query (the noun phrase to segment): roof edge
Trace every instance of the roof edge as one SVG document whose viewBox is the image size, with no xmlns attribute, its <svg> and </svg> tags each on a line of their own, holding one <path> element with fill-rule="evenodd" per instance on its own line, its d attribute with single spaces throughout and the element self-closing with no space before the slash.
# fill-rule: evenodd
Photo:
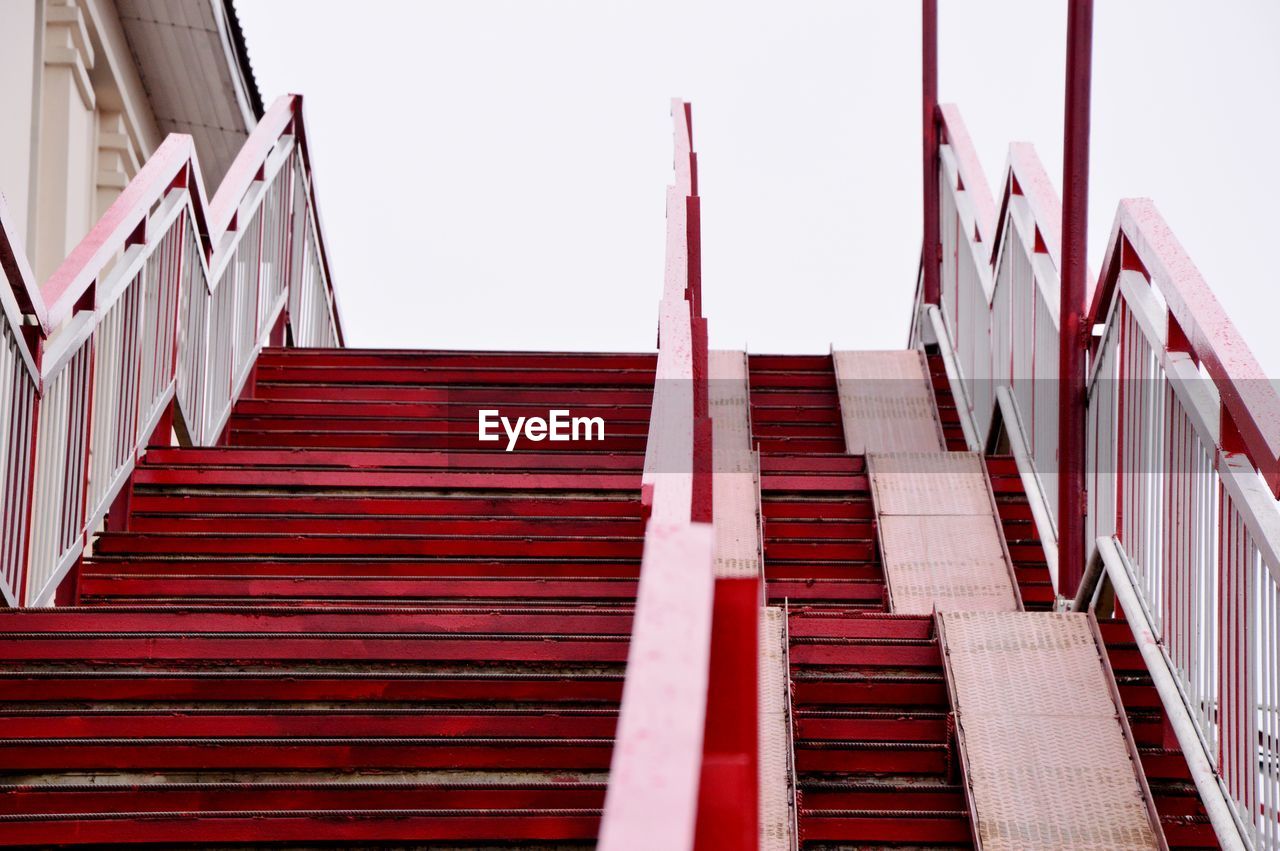
<svg viewBox="0 0 1280 851">
<path fill-rule="evenodd" d="M 234 0 L 220 0 L 236 63 L 241 77 L 244 82 L 245 89 L 255 120 L 261 120 L 265 112 L 262 98 L 249 57 L 246 40 L 234 4 Z"/>
</svg>

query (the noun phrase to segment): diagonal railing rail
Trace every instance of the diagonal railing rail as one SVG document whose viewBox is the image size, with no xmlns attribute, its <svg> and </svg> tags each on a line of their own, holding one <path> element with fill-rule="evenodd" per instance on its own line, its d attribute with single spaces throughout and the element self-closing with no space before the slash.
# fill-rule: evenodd
<svg viewBox="0 0 1280 851">
<path fill-rule="evenodd" d="M 6 219 L 0 218 L 0 264 L 8 283 L 0 289 L 5 314 L 0 343 L 0 478 L 4 505 L 0 513 L 0 591 L 9 605 L 44 605 L 53 602 L 57 588 L 79 558 L 153 435 L 167 443 L 171 424 L 186 442 L 204 446 L 217 441 L 262 347 L 272 340 L 310 346 L 342 346 L 342 335 L 315 198 L 300 96 L 277 99 L 255 128 L 211 200 L 203 185 L 197 156 L 190 136 L 171 134 L 50 278 L 37 288 Z"/>
</svg>

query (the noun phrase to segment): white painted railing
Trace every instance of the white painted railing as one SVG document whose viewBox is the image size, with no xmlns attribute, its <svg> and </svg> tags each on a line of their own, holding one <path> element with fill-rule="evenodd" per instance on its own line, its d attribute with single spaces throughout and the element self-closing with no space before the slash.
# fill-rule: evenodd
<svg viewBox="0 0 1280 851">
<path fill-rule="evenodd" d="M 998 416 L 1008 427 L 1022 427 L 1020 442 L 1037 477 L 1047 522 L 1039 529 L 1051 569 L 1057 562 L 1049 553 L 1056 548 L 1058 425 L 1057 421 L 1059 201 L 1031 146 L 1020 144 L 1011 145 L 998 214 L 964 124 L 954 106 L 941 106 L 940 191 L 941 242 L 940 303 L 943 330 L 929 329 L 915 338 L 937 339 L 944 352 L 963 426 L 973 430 L 975 443 L 984 447 Z M 1011 425 L 996 400 L 1001 389 L 1007 393 L 1016 415 Z M 917 306 L 917 328 L 923 330 L 928 314 Z M 1056 589 L 1058 572 L 1050 570 Z"/>
<path fill-rule="evenodd" d="M 42 287 L 36 289 L 6 226 L 0 236 L 0 256 L 9 286 L 3 288 L 5 320 L 0 366 L 0 442 L 4 488 L 0 584 L 8 604 L 46 605 L 83 552 L 154 433 L 167 443 L 171 412 L 182 440 L 202 446 L 216 442 L 264 344 L 282 331 L 303 346 L 341 346 L 340 329 L 316 214 L 299 97 L 278 99 L 258 125 L 211 202 L 200 183 L 198 162 L 189 136 L 170 135 L 76 249 Z"/>
<path fill-rule="evenodd" d="M 9 253 L 7 263 L 0 264 L 0 273 L 7 279 L 0 287 L 0 305 L 5 313 L 0 323 L 0 592 L 6 605 L 17 605 L 29 538 L 30 486 L 33 456 L 35 415 L 41 377 L 23 336 L 23 321 L 16 295 L 23 274 L 13 262 L 16 258 Z M 0 200 L 0 251 L 7 249 L 3 202 Z"/>
<path fill-rule="evenodd" d="M 1078 606 L 1081 610 L 1093 600 L 1104 576 L 1112 589 L 1116 605 L 1122 608 L 1140 654 L 1151 675 L 1154 687 L 1165 709 L 1165 719 L 1185 757 L 1187 767 L 1210 822 L 1224 851 L 1241 851 L 1253 844 L 1246 840 L 1249 830 L 1237 820 L 1233 806 L 1211 760 L 1211 749 L 1204 740 L 1200 726 L 1188 710 L 1184 690 L 1137 588 L 1134 569 L 1122 546 L 1114 537 L 1104 536 L 1095 540 L 1095 552 L 1082 585 Z"/>
<path fill-rule="evenodd" d="M 1280 523 L 1275 486 L 1279 398 L 1162 219 L 1148 201 L 1124 201 L 1117 216 L 1109 258 L 1095 304 L 1095 320 L 1105 321 L 1089 383 L 1089 533 L 1094 538 L 1114 535 L 1124 551 L 1141 604 L 1249 845 L 1262 849 L 1280 849 Z"/>
<path fill-rule="evenodd" d="M 1280 398 L 1150 201 L 1122 202 L 1090 314 L 1090 327 L 1098 327 L 1089 361 L 1085 526 L 1090 549 L 1114 537 L 1183 705 L 1233 813 L 1239 835 L 1221 836 L 1225 844 L 1280 850 L 1280 507 Z M 917 302 L 912 342 L 937 341 L 944 351 L 957 402 L 984 446 L 997 416 L 1008 433 L 1029 496 L 1052 569 L 1057 530 L 1059 285 L 1060 203 L 1029 145 L 1012 145 L 998 215 L 955 107 L 940 107 L 941 322 L 930 322 L 931 307 Z"/>
</svg>

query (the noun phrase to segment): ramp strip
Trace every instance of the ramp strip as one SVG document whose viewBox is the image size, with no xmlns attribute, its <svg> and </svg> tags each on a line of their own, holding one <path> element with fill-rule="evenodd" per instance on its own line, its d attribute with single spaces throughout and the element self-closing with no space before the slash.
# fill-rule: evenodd
<svg viewBox="0 0 1280 851">
<path fill-rule="evenodd" d="M 972 453 L 906 453 L 868 454 L 868 466 L 878 525 L 879 541 L 891 611 L 903 614 L 930 614 L 936 609 L 943 611 L 1017 611 L 1022 607 L 981 457 Z"/>
<path fill-rule="evenodd" d="M 1128 734 L 1088 614 L 940 612 L 937 616 L 946 674 L 955 714 L 965 782 L 970 800 L 977 847 L 988 851 L 1010 849 L 1152 849 L 1164 847 Z"/>
<path fill-rule="evenodd" d="M 759 666 L 759 707 L 760 851 L 790 851 L 793 846 L 793 823 L 794 781 L 789 722 L 788 692 L 789 686 L 785 631 L 785 613 L 780 607 L 765 607 L 760 625 Z"/>
<path fill-rule="evenodd" d="M 858 455 L 874 452 L 918 451 L 939 452 L 946 448 L 923 352 L 915 350 L 890 351 L 837 351 L 832 354 L 836 377 L 847 453 Z"/>
<path fill-rule="evenodd" d="M 749 400 L 746 357 L 745 352 L 716 350 L 709 353 L 709 386 L 708 399 L 713 431 L 713 515 L 715 531 L 715 576 L 720 577 L 753 577 L 761 574 L 759 533 L 760 529 L 758 467 L 750 442 Z"/>
</svg>

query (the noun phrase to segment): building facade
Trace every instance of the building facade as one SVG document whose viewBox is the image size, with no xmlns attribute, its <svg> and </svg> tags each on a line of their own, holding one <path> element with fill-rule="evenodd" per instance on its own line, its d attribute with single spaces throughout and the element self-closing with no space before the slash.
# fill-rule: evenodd
<svg viewBox="0 0 1280 851">
<path fill-rule="evenodd" d="M 263 111 L 231 0 L 6 0 L 0 7 L 0 110 L 0 188 L 8 209 L 8 221 L 23 244 L 37 280 L 46 280 L 170 132 L 192 135 L 208 187 L 216 187 Z"/>
</svg>

